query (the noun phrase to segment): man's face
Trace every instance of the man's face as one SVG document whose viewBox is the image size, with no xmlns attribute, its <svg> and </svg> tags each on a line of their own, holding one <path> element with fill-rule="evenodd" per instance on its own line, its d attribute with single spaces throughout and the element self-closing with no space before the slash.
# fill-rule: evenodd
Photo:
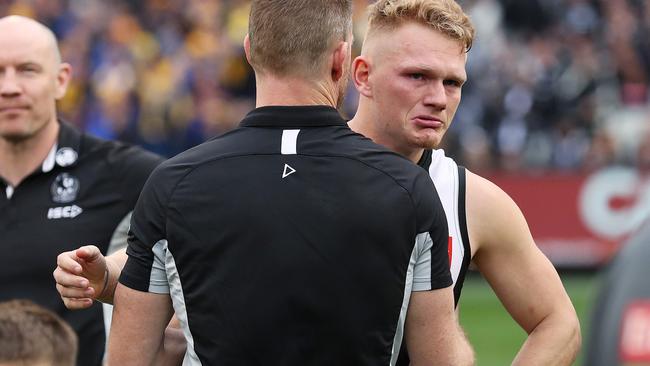
<svg viewBox="0 0 650 366">
<path fill-rule="evenodd" d="M 372 116 L 378 124 L 376 129 L 381 143 L 403 154 L 409 154 L 415 149 L 437 147 L 452 121 L 461 99 L 461 88 L 466 79 L 465 65 L 466 61 L 466 53 L 460 42 L 451 39 L 427 26 L 413 22 L 408 22 L 393 31 L 385 31 L 375 34 L 368 44 L 367 55 L 370 64 L 368 78 L 371 93 L 368 97 L 371 104 Z"/>
<path fill-rule="evenodd" d="M 23 141 L 33 136 L 49 123 L 55 121 L 55 100 L 63 96 L 65 92 L 65 83 L 67 76 L 57 60 L 53 42 L 43 34 L 28 28 L 9 31 L 12 26 L 3 25 L 0 29 L 0 83 L 0 139 L 15 142 Z"/>
</svg>

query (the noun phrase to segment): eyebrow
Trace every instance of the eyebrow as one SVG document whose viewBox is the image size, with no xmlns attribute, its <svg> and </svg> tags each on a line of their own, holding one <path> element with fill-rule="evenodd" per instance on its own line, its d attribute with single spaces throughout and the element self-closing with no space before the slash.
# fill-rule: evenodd
<svg viewBox="0 0 650 366">
<path fill-rule="evenodd" d="M 421 72 L 427 74 L 436 74 L 433 68 L 426 65 L 420 64 L 414 65 L 402 65 L 401 68 L 403 70 L 412 71 L 416 71 Z M 465 73 L 457 73 L 452 71 L 450 77 L 449 75 L 443 79 L 452 79 L 457 80 L 461 82 L 466 82 L 467 78 Z"/>
</svg>

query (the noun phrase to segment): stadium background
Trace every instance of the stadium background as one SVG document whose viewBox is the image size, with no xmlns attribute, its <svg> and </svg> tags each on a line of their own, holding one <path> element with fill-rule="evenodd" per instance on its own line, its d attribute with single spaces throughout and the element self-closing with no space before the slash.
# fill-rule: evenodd
<svg viewBox="0 0 650 366">
<path fill-rule="evenodd" d="M 536 240 L 561 271 L 566 286 L 581 317 L 585 339 L 589 326 L 589 317 L 602 268 L 650 212 L 650 111 L 648 107 L 650 64 L 650 4 L 642 0 L 466 0 L 460 2 L 471 16 L 479 32 L 467 65 L 469 78 L 455 122 L 444 142 L 446 151 L 467 167 L 494 180 L 513 196 L 527 216 Z M 254 77 L 244 58 L 241 42 L 246 32 L 249 0 L 144 0 L 140 1 L 64 0 L 0 0 L 0 15 L 21 14 L 36 18 L 53 28 L 60 41 L 63 58 L 74 66 L 74 75 L 68 94 L 59 106 L 63 118 L 99 136 L 132 142 L 169 157 L 233 127 L 254 104 Z M 477 352 L 479 365 L 508 365 L 525 336 L 503 310 L 479 274 L 470 275 L 463 294 L 461 319 Z M 365 0 L 356 0 L 355 35 L 357 42 L 363 38 Z M 356 106 L 356 92 L 351 88 L 342 110 L 350 117 Z"/>
</svg>

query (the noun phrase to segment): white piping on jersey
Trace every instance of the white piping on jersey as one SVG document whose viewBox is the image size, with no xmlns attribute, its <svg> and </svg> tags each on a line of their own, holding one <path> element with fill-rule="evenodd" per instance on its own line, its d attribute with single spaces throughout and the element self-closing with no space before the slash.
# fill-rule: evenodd
<svg viewBox="0 0 650 366">
<path fill-rule="evenodd" d="M 459 185 L 458 166 L 453 160 L 445 156 L 443 150 L 434 150 L 432 153 L 432 160 L 429 169 L 429 174 L 435 186 L 447 218 L 449 234 L 452 239 L 452 256 L 450 266 L 450 270 L 454 285 L 455 285 L 462 270 L 462 266 L 465 253 L 465 248 L 459 220 Z"/>
<path fill-rule="evenodd" d="M 286 155 L 293 155 L 297 154 L 297 139 L 300 129 L 291 129 L 289 130 L 283 130 L 281 150 L 281 154 Z"/>
<path fill-rule="evenodd" d="M 166 274 L 166 281 L 169 286 L 168 290 L 172 300 L 174 311 L 180 323 L 187 345 L 186 352 L 183 361 L 183 366 L 203 366 L 195 351 L 193 336 L 189 327 L 188 317 L 184 297 L 183 289 L 180 281 L 180 277 L 172 254 L 168 247 L 168 241 L 163 239 L 156 243 L 153 248 L 154 256 L 154 262 L 152 270 L 152 278 L 156 266 L 163 264 L 164 271 Z M 152 285 L 150 281 L 150 293 Z"/>
<path fill-rule="evenodd" d="M 55 163 L 56 152 L 58 147 L 59 146 L 55 143 L 52 147 L 46 158 L 43 162 L 42 167 L 42 172 L 46 173 L 51 171 L 54 167 Z"/>
<path fill-rule="evenodd" d="M 417 235 L 412 253 L 410 258 L 405 281 L 404 295 L 392 347 L 392 352 L 390 362 L 390 366 L 395 366 L 399 356 L 404 334 L 404 327 L 409 303 L 412 291 L 423 291 L 431 289 L 431 245 L 430 247 L 431 238 L 428 232 L 424 232 Z M 414 279 L 428 277 L 428 286 L 422 283 L 416 284 L 417 289 L 414 289 Z"/>
</svg>

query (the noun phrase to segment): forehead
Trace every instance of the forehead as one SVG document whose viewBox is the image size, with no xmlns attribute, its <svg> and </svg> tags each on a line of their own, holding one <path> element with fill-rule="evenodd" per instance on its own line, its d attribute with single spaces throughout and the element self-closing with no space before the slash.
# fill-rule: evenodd
<svg viewBox="0 0 650 366">
<path fill-rule="evenodd" d="M 52 47 L 51 43 L 47 37 L 27 31 L 25 32 L 10 32 L 6 31 L 0 27 L 0 55 L 0 64 L 32 62 L 42 64 L 47 64 L 53 62 L 55 58 L 55 53 Z"/>
<path fill-rule="evenodd" d="M 393 67 L 418 67 L 457 74 L 465 78 L 465 66 L 467 55 L 461 42 L 454 40 L 443 34 L 425 25 L 413 22 L 403 24 L 394 30 L 382 32 L 375 41 L 377 48 L 377 62 L 381 64 L 383 59 Z"/>
</svg>

